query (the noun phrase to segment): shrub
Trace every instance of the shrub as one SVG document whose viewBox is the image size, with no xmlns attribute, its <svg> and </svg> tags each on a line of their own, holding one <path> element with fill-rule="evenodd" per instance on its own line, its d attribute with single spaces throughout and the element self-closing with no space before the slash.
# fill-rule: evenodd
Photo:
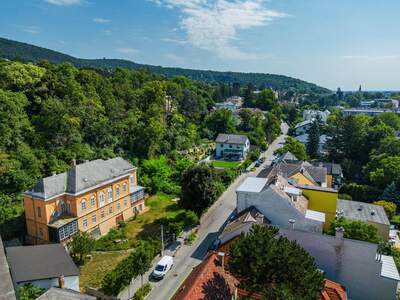
<svg viewBox="0 0 400 300">
<path fill-rule="evenodd" d="M 258 160 L 258 159 L 260 155 L 260 150 L 257 149 L 253 149 L 249 151 L 247 155 L 247 159 L 248 159 L 252 161 Z"/>
<path fill-rule="evenodd" d="M 192 232 L 185 240 L 185 244 L 190 245 L 195 241 L 197 237 L 196 233 Z"/>
<path fill-rule="evenodd" d="M 99 251 L 122 250 L 127 249 L 131 246 L 129 242 L 116 243 L 115 241 L 118 240 L 125 240 L 127 239 L 126 228 L 127 227 L 123 226 L 122 227 L 118 229 L 114 228 L 110 230 L 107 234 L 103 236 L 94 242 L 94 249 L 98 251 Z"/>
<path fill-rule="evenodd" d="M 143 300 L 150 292 L 152 288 L 152 286 L 148 283 L 145 284 L 145 285 L 136 291 L 135 295 L 133 296 L 132 300 Z"/>
<path fill-rule="evenodd" d="M 396 204 L 395 203 L 382 200 L 381 200 L 373 203 L 373 204 L 378 205 L 383 207 L 390 221 L 390 219 L 396 214 L 397 208 Z"/>
<path fill-rule="evenodd" d="M 84 255 L 89 254 L 94 248 L 94 239 L 86 232 L 80 232 L 74 236 L 72 240 L 69 244 L 71 251 L 71 253 L 72 257 L 77 264 L 83 264 L 84 260 Z"/>
<path fill-rule="evenodd" d="M 339 194 L 338 197 L 339 199 L 346 200 L 352 200 L 352 196 L 351 196 L 347 194 Z"/>
<path fill-rule="evenodd" d="M 342 217 L 333 221 L 329 230 L 329 234 L 334 235 L 336 231 L 336 228 L 340 227 L 344 227 L 344 237 L 357 240 L 365 241 L 373 243 L 378 243 L 380 239 L 377 232 L 377 228 L 365 222 L 359 221 L 355 221 L 347 219 Z"/>
</svg>

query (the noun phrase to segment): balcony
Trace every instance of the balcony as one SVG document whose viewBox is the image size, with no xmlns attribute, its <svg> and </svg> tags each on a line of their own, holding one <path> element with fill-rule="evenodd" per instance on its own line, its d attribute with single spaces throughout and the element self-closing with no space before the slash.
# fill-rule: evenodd
<svg viewBox="0 0 400 300">
<path fill-rule="evenodd" d="M 131 204 L 132 206 L 136 204 L 138 202 L 144 199 L 145 199 L 145 188 L 141 186 L 135 185 L 131 185 L 130 188 L 130 196 Z"/>
</svg>

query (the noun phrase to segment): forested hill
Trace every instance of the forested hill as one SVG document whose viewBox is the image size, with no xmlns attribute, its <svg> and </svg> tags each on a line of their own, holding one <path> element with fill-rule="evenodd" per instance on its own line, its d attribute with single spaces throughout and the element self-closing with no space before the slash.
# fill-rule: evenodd
<svg viewBox="0 0 400 300">
<path fill-rule="evenodd" d="M 56 51 L 28 44 L 1 38 L 0 39 L 0 57 L 8 59 L 18 59 L 36 62 L 42 60 L 47 60 L 53 63 L 59 63 L 68 62 L 78 67 L 90 68 L 113 69 L 118 67 L 132 69 L 137 69 L 144 68 L 156 73 L 171 77 L 183 75 L 192 79 L 208 82 L 229 83 L 239 83 L 243 85 L 250 83 L 258 87 L 261 86 L 270 87 L 276 90 L 291 90 L 303 93 L 315 93 L 319 94 L 329 92 L 329 90 L 311 83 L 297 79 L 281 75 L 257 73 L 224 72 L 205 70 L 197 70 L 156 66 L 140 64 L 128 60 L 118 59 L 82 59 L 73 57 Z"/>
</svg>

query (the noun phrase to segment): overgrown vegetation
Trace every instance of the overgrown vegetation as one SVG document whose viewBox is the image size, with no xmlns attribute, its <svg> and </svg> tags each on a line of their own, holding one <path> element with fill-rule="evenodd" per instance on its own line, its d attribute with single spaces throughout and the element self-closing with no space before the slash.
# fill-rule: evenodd
<svg viewBox="0 0 400 300">
<path fill-rule="evenodd" d="M 378 235 L 377 228 L 367 223 L 362 221 L 351 220 L 341 217 L 343 218 L 335 219 L 332 223 L 328 234 L 335 235 L 336 229 L 342 227 L 344 230 L 344 237 L 351 239 L 359 240 L 373 243 L 377 243 L 382 239 Z"/>
<path fill-rule="evenodd" d="M 45 292 L 45 289 L 41 288 L 30 283 L 28 283 L 18 288 L 18 296 L 20 300 L 35 300 Z"/>
</svg>

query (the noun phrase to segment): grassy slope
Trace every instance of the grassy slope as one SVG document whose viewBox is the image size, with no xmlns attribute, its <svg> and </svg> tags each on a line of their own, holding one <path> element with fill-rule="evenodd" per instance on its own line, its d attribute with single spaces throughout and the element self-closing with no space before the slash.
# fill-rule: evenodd
<svg viewBox="0 0 400 300">
<path fill-rule="evenodd" d="M 240 165 L 241 163 L 242 162 L 232 161 L 226 161 L 214 160 L 212 163 L 214 167 L 219 168 L 229 169 L 233 169 Z"/>
</svg>

